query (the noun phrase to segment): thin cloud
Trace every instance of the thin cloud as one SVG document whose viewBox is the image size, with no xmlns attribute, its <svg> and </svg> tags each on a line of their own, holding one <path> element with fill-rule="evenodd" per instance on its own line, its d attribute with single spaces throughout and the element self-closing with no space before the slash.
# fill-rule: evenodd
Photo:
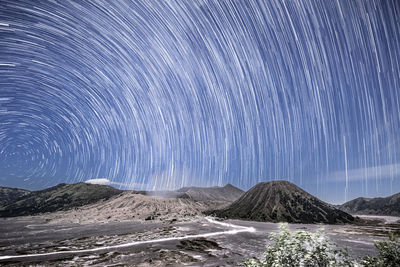
<svg viewBox="0 0 400 267">
<path fill-rule="evenodd" d="M 391 178 L 396 176 L 400 176 L 400 163 L 391 164 L 361 168 L 348 170 L 348 180 L 351 181 L 367 180 L 379 178 Z M 345 169 L 341 171 L 335 172 L 328 176 L 329 181 L 346 181 L 346 174 Z"/>
<path fill-rule="evenodd" d="M 108 185 L 112 183 L 111 181 L 105 178 L 98 178 L 94 179 L 90 179 L 84 182 L 86 183 L 93 184 Z"/>
<path fill-rule="evenodd" d="M 105 178 L 97 178 L 93 179 L 90 179 L 85 181 L 85 183 L 94 184 L 104 185 L 108 185 L 117 186 L 129 189 L 136 188 L 141 188 L 143 185 L 138 184 L 134 183 L 133 184 L 129 183 L 123 183 L 111 181 L 109 179 Z"/>
</svg>

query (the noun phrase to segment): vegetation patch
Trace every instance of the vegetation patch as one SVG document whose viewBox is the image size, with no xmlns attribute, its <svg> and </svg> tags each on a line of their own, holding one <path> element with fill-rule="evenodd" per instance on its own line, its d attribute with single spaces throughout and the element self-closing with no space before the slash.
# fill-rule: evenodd
<svg viewBox="0 0 400 267">
<path fill-rule="evenodd" d="M 270 238 L 274 244 L 271 245 L 267 245 L 265 251 L 259 259 L 255 258 L 244 260 L 243 265 L 247 267 L 279 267 L 308 266 L 319 266 L 323 267 L 334 266 L 356 266 L 354 261 L 349 256 L 346 249 L 340 249 L 337 245 L 330 241 L 328 237 L 325 236 L 322 230 L 314 233 L 303 231 L 290 232 L 288 228 L 287 224 L 280 224 L 280 232 L 270 234 Z"/>
<path fill-rule="evenodd" d="M 337 267 L 347 266 L 356 267 L 360 266 L 369 267 L 396 267 L 400 266 L 400 243 L 399 238 L 392 233 L 389 234 L 389 239 L 383 241 L 375 242 L 375 246 L 378 252 L 378 256 L 367 256 L 357 260 L 351 258 L 346 249 L 340 248 L 326 236 L 322 230 L 315 232 L 308 232 L 303 230 L 292 232 L 289 230 L 287 224 L 280 224 L 280 232 L 270 234 L 270 238 L 273 244 L 267 244 L 266 249 L 260 258 L 253 258 L 245 260 L 242 265 L 248 267 L 289 267 L 300 266 Z"/>
</svg>

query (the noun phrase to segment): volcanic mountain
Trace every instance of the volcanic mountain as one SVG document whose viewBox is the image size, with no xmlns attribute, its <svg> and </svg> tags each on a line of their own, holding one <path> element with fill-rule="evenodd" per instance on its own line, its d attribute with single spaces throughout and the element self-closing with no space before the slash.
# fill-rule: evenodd
<svg viewBox="0 0 400 267">
<path fill-rule="evenodd" d="M 400 216 L 400 192 L 391 196 L 383 198 L 366 198 L 360 197 L 353 200 L 347 202 L 339 206 L 340 209 L 344 211 L 352 214 L 375 215 L 381 215 Z"/>
<path fill-rule="evenodd" d="M 202 216 L 202 212 L 210 208 L 209 203 L 195 201 L 190 199 L 178 198 L 163 198 L 144 195 L 133 191 L 124 191 L 123 193 L 104 201 L 101 201 L 66 211 L 48 213 L 43 216 L 54 223 L 89 223 L 111 221 L 136 220 L 142 221 L 146 220 L 168 221 L 172 220 L 177 221 L 182 221 L 198 216 Z"/>
<path fill-rule="evenodd" d="M 14 201 L 30 193 L 30 191 L 22 189 L 5 187 L 0 187 L 0 206 L 3 206 L 12 201 Z"/>
<path fill-rule="evenodd" d="M 27 215 L 32 215 L 45 212 L 50 212 L 62 210 L 66 210 L 108 199 L 123 192 L 110 186 L 84 183 L 80 183 L 72 184 L 60 184 L 53 187 L 38 191 L 33 191 L 1 207 L 0 208 L 0 217 L 7 217 Z"/>
<path fill-rule="evenodd" d="M 263 182 L 256 185 L 248 191 L 241 197 L 226 208 L 218 210 L 207 212 L 209 214 L 214 214 L 219 217 L 223 217 L 235 219 L 242 219 L 258 221 L 283 222 L 300 223 L 346 223 L 355 220 L 352 216 L 322 201 L 308 193 L 292 183 L 285 181 L 273 181 L 269 182 Z"/>
<path fill-rule="evenodd" d="M 43 190 L 30 192 L 25 190 L 3 188 L 5 200 L 7 197 L 7 202 L 0 206 L 0 217 L 6 217 L 32 215 L 48 212 L 62 211 L 66 214 L 65 210 L 79 209 L 83 216 L 78 216 L 75 212 L 70 212 L 75 218 L 79 218 L 79 221 L 88 221 L 89 219 L 82 218 L 90 213 L 90 217 L 97 216 L 98 210 L 107 210 L 103 217 L 108 218 L 112 213 L 114 218 L 137 219 L 161 217 L 165 218 L 169 213 L 177 213 L 174 215 L 190 216 L 199 214 L 208 209 L 216 209 L 225 207 L 243 195 L 243 191 L 229 184 L 223 187 L 187 187 L 174 191 L 124 191 L 116 189 L 110 186 L 84 183 L 78 183 L 74 184 L 62 184 Z"/>
<path fill-rule="evenodd" d="M 217 187 L 219 186 L 211 187 L 185 187 L 176 191 L 180 193 L 184 193 L 179 198 L 189 198 L 198 201 L 221 201 L 232 202 L 236 200 L 242 196 L 246 192 L 230 184 L 228 184 L 223 187 Z"/>
<path fill-rule="evenodd" d="M 230 184 L 228 184 L 223 187 L 213 186 L 215 187 L 184 187 L 175 191 L 146 191 L 144 194 L 148 196 L 153 196 L 165 198 L 175 198 L 188 199 L 209 204 L 213 203 L 213 204 L 218 206 L 231 204 L 234 201 L 241 197 L 244 193 L 244 191 Z"/>
<path fill-rule="evenodd" d="M 187 187 L 174 191 L 131 191 L 133 190 L 122 191 L 122 193 L 107 199 L 86 205 L 75 205 L 73 209 L 66 210 L 64 209 L 58 212 L 48 213 L 45 216 L 46 220 L 58 223 L 89 223 L 109 221 L 134 220 L 182 221 L 199 216 L 203 216 L 202 213 L 207 210 L 225 207 L 241 196 L 245 192 L 229 184 L 223 187 L 212 187 L 208 188 L 198 187 Z"/>
</svg>

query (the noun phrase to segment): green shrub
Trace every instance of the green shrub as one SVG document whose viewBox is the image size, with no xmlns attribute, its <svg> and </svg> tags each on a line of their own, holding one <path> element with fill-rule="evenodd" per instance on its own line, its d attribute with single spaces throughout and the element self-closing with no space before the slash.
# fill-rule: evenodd
<svg viewBox="0 0 400 267">
<path fill-rule="evenodd" d="M 356 266 L 356 262 L 352 261 L 347 252 L 347 250 L 341 249 L 324 235 L 322 229 L 314 233 L 303 231 L 290 232 L 286 224 L 280 224 L 280 232 L 270 234 L 270 238 L 274 245 L 267 245 L 265 250 L 260 259 L 248 259 L 243 262 L 243 265 L 247 267 L 279 267 L 308 266 L 319 266 L 323 267 L 332 266 Z"/>
<path fill-rule="evenodd" d="M 391 233 L 388 240 L 383 241 L 375 242 L 375 246 L 378 252 L 378 256 L 368 256 L 364 257 L 362 261 L 362 265 L 366 267 L 396 267 L 400 266 L 400 242 L 398 238 Z"/>
</svg>

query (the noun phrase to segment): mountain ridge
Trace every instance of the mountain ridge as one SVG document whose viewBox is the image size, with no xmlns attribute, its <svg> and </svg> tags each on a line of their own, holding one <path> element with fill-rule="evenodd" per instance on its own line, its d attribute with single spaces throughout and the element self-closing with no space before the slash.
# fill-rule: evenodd
<svg viewBox="0 0 400 267">
<path fill-rule="evenodd" d="M 26 195 L 12 202 L 0 207 L 0 217 L 8 217 L 28 215 L 33 215 L 41 213 L 58 211 L 62 210 L 66 210 L 94 203 L 98 201 L 108 199 L 123 192 L 123 191 L 110 186 L 91 184 L 80 182 L 81 183 L 69 184 L 64 183 L 45 189 L 36 191 L 32 191 Z"/>
<path fill-rule="evenodd" d="M 359 197 L 355 199 L 349 201 L 343 204 L 338 206 L 341 210 L 352 214 L 365 215 L 381 215 L 396 216 L 400 216 L 400 193 L 397 193 L 387 197 L 366 198 L 364 197 Z"/>
<path fill-rule="evenodd" d="M 30 193 L 31 191 L 23 189 L 17 188 L 6 187 L 0 186 L 0 207 L 6 205 L 6 204 L 16 200 Z"/>
<path fill-rule="evenodd" d="M 139 193 L 150 196 L 165 198 L 178 198 L 191 199 L 197 201 L 207 201 L 232 202 L 236 200 L 246 192 L 230 184 L 228 184 L 222 187 L 218 186 L 208 187 L 194 187 L 196 186 L 188 187 L 183 187 L 179 189 L 175 190 L 155 191 L 143 191 Z"/>
<path fill-rule="evenodd" d="M 71 184 L 62 183 L 52 187 L 36 191 L 27 191 L 26 194 L 22 194 L 23 190 L 21 188 L 21 196 L 12 198 L 15 201 L 4 203 L 0 208 L 0 217 L 8 217 L 30 215 L 34 215 L 49 212 L 64 211 L 90 205 L 101 201 L 105 202 L 114 197 L 124 193 L 135 195 L 145 195 L 151 197 L 155 197 L 191 200 L 188 202 L 176 202 L 180 204 L 185 203 L 183 206 L 189 207 L 191 202 L 197 207 L 194 202 L 201 202 L 200 206 L 203 207 L 218 208 L 226 206 L 241 196 L 245 192 L 229 184 L 223 187 L 216 186 L 211 188 L 201 187 L 186 187 L 173 191 L 146 191 L 120 190 L 108 185 L 103 185 L 80 182 L 79 183 Z M 154 203 L 167 203 L 164 201 L 150 201 Z M 150 200 L 149 198 L 145 198 L 140 201 Z M 204 208 L 200 209 L 204 212 Z M 9 198 L 13 196 L 10 194 Z"/>
</svg>

